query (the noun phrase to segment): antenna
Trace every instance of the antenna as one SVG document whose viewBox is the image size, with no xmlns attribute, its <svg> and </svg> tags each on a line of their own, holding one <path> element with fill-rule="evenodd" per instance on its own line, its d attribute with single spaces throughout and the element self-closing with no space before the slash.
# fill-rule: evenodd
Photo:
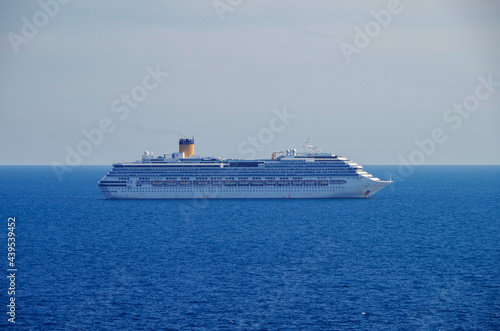
<svg viewBox="0 0 500 331">
<path fill-rule="evenodd" d="M 320 153 L 321 151 L 321 149 L 320 149 L 316 146 L 311 145 L 309 142 L 309 138 L 307 138 L 307 140 L 305 144 L 305 145 L 302 146 L 308 148 L 311 154 L 316 153 Z"/>
</svg>

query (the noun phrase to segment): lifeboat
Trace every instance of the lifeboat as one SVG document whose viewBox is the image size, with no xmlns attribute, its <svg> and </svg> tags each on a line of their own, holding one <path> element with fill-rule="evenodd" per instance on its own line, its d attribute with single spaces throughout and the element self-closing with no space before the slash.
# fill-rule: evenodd
<svg viewBox="0 0 500 331">
<path fill-rule="evenodd" d="M 247 186 L 249 185 L 249 181 L 247 180 L 240 180 L 238 183 L 239 186 Z"/>
<path fill-rule="evenodd" d="M 206 186 L 210 183 L 206 180 L 199 180 L 195 182 L 197 183 L 195 184 L 202 186 Z"/>
<path fill-rule="evenodd" d="M 316 185 L 316 181 L 314 180 L 305 180 L 304 183 L 305 186 L 314 186 Z"/>
<path fill-rule="evenodd" d="M 187 186 L 191 185 L 191 181 L 187 180 L 181 180 L 179 183 L 180 186 Z"/>
<path fill-rule="evenodd" d="M 289 185 L 289 181 L 287 180 L 279 180 L 278 183 L 279 186 L 287 186 Z"/>
<path fill-rule="evenodd" d="M 168 180 L 164 182 L 165 186 L 177 186 L 177 181 L 172 180 Z"/>
<path fill-rule="evenodd" d="M 261 186 L 263 185 L 263 181 L 261 180 L 252 180 L 251 183 L 252 186 Z"/>
<path fill-rule="evenodd" d="M 303 181 L 301 180 L 292 180 L 291 184 L 294 186 L 301 186 L 303 183 Z"/>
<path fill-rule="evenodd" d="M 236 184 L 237 184 L 235 180 L 226 180 L 224 183 L 225 186 L 236 186 Z"/>
<path fill-rule="evenodd" d="M 274 180 L 266 180 L 265 183 L 266 186 L 274 186 L 276 185 L 276 181 Z"/>
<path fill-rule="evenodd" d="M 161 186 L 163 186 L 163 181 L 159 180 L 155 180 L 151 182 L 151 185 L 156 187 Z"/>
<path fill-rule="evenodd" d="M 344 180 L 330 180 L 330 183 L 333 184 L 343 184 L 348 183 Z"/>
<path fill-rule="evenodd" d="M 222 185 L 222 181 L 220 180 L 212 180 L 211 182 L 212 186 L 220 186 Z"/>
<path fill-rule="evenodd" d="M 328 184 L 328 180 L 319 180 L 319 186 L 327 186 Z"/>
</svg>

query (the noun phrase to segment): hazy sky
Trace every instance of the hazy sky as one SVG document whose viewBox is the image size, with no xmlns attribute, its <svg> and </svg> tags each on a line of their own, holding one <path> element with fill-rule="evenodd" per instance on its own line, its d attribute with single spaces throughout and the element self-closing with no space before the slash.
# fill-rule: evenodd
<svg viewBox="0 0 500 331">
<path fill-rule="evenodd" d="M 67 164 L 109 164 L 120 161 L 135 161 L 148 148 L 159 154 L 176 152 L 178 138 L 195 136 L 197 153 L 204 156 L 251 158 L 254 150 L 259 158 L 269 157 L 272 152 L 294 147 L 300 150 L 306 139 L 324 150 L 346 156 L 361 164 L 399 164 L 402 158 L 418 164 L 500 164 L 500 2 L 496 1 L 360 1 L 285 0 L 147 1 L 74 1 L 64 4 L 51 0 L 39 1 L 0 1 L 0 164 Z"/>
</svg>

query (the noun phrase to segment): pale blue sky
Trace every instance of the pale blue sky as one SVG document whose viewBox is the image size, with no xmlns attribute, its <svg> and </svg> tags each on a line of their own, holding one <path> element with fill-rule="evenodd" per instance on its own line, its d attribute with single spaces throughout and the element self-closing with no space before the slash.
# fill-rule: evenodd
<svg viewBox="0 0 500 331">
<path fill-rule="evenodd" d="M 482 99 L 474 112 L 465 111 L 466 118 L 446 111 L 475 93 L 481 76 L 500 83 L 500 2 L 493 1 L 401 1 L 400 13 L 392 14 L 390 22 L 371 38 L 370 44 L 352 56 L 349 64 L 341 51 L 341 42 L 354 45 L 355 27 L 363 28 L 375 19 L 370 13 L 387 9 L 389 1 L 373 1 L 247 0 L 224 13 L 221 21 L 212 1 L 74 1 L 63 5 L 15 52 L 8 33 L 23 36 L 24 17 L 33 24 L 33 16 L 43 10 L 37 1 L 1 1 L 0 9 L 0 164 L 65 164 L 69 148 L 74 150 L 85 137 L 82 131 L 96 129 L 103 118 L 109 118 L 114 128 L 81 160 L 81 164 L 107 164 L 138 159 L 146 148 L 158 154 L 176 152 L 179 137 L 195 135 L 197 153 L 204 156 L 248 158 L 238 147 L 270 126 L 274 108 L 297 116 L 257 151 L 257 158 L 269 157 L 272 152 L 294 147 L 300 149 L 307 138 L 324 150 L 346 156 L 361 164 L 397 164 L 418 148 L 414 141 L 430 138 L 437 127 L 448 137 L 425 157 L 424 164 L 500 164 L 500 85 L 492 93 L 482 87 Z M 157 68 L 170 74 L 121 120 L 122 112 L 112 112 L 113 102 L 142 84 L 148 68 Z"/>
</svg>

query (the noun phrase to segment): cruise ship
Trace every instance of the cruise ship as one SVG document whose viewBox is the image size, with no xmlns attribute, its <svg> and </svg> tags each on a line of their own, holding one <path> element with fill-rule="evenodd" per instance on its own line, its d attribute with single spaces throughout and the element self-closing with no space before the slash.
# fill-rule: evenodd
<svg viewBox="0 0 500 331">
<path fill-rule="evenodd" d="M 155 157 L 152 152 L 146 151 L 140 161 L 114 164 L 112 170 L 99 181 L 98 185 L 106 199 L 194 199 L 203 198 L 220 199 L 237 198 L 241 199 L 254 198 L 368 198 L 391 183 L 392 181 L 383 181 L 365 172 L 361 166 L 342 156 L 324 152 L 306 142 L 307 153 L 298 153 L 295 148 L 273 153 L 271 159 L 257 159 L 253 160 L 201 157 L 194 154 L 194 137 L 190 139 L 179 139 L 179 152 Z"/>
</svg>

